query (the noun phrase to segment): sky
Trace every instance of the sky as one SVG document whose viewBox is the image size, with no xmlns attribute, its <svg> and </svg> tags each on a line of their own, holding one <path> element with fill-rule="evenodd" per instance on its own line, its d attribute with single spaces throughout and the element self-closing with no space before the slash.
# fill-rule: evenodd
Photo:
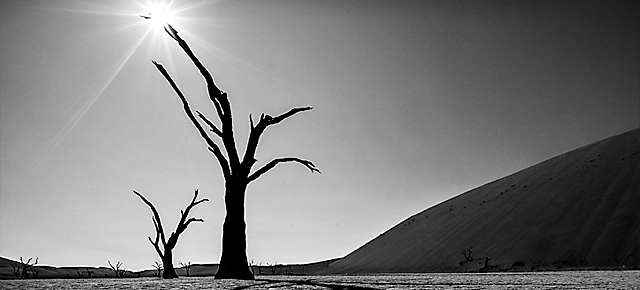
<svg viewBox="0 0 640 290">
<path fill-rule="evenodd" d="M 228 92 L 234 115 L 235 134 L 239 151 L 244 152 L 249 130 L 248 114 L 281 114 L 293 107 L 313 106 L 313 110 L 299 114 L 267 129 L 258 147 L 256 168 L 277 157 L 295 156 L 313 161 L 323 174 L 316 174 L 296 163 L 281 164 L 249 185 L 246 201 L 248 259 L 256 263 L 302 263 L 342 257 L 412 215 L 466 191 L 584 145 L 640 127 L 640 63 L 638 1 L 552 1 L 468 0 L 398 1 L 358 0 L 294 1 L 175 1 L 167 8 L 175 13 L 174 26 L 212 73 L 219 87 Z M 146 237 L 155 235 L 150 209 L 131 191 L 138 190 L 157 206 L 167 232 L 174 230 L 195 189 L 211 201 L 196 206 L 190 214 L 205 221 L 189 225 L 174 251 L 174 262 L 218 263 L 221 250 L 221 228 L 224 216 L 222 175 L 215 159 L 182 110 L 179 99 L 150 60 L 164 64 L 194 107 L 213 120 L 216 114 L 207 97 L 203 79 L 177 44 L 165 33 L 143 18 L 156 0 L 39 0 L 27 1 L 9 0 L 0 2 L 0 256 L 15 259 L 38 256 L 40 264 L 106 266 L 108 261 L 121 261 L 127 270 L 147 269 L 160 260 Z"/>
</svg>

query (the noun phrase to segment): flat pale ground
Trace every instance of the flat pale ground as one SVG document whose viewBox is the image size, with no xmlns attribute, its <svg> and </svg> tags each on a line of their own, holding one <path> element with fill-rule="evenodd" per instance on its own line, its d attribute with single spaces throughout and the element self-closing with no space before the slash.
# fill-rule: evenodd
<svg viewBox="0 0 640 290">
<path fill-rule="evenodd" d="M 639 171 L 640 130 L 636 129 L 568 152 L 467 192 L 410 217 L 350 254 L 329 266 L 329 272 L 338 273 L 422 272 L 429 271 L 477 271 L 484 267 L 486 258 L 490 259 L 485 270 L 520 270 L 590 268 L 627 268 L 639 266 L 640 231 L 638 214 L 640 210 Z M 472 261 L 467 261 L 461 252 L 470 250 Z"/>
<path fill-rule="evenodd" d="M 333 276 L 258 276 L 256 281 L 224 280 L 216 280 L 212 277 L 192 278 L 194 277 L 169 280 L 157 278 L 107 279 L 59 279 L 37 280 L 10 280 L 0 281 L 0 288 L 5 289 L 90 289 L 257 289 L 442 289 L 594 289 L 637 289 L 640 282 L 640 271 L 573 271 L 569 272 L 495 273 L 461 273 L 447 274 L 443 273 L 425 274 L 410 274 L 350 276 L 339 275 Z"/>
</svg>

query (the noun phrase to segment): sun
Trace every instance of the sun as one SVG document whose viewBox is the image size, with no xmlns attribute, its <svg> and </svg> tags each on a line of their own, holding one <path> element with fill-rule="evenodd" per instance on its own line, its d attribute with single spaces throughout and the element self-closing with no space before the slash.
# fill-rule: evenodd
<svg viewBox="0 0 640 290">
<path fill-rule="evenodd" d="M 147 20 L 152 27 L 157 30 L 163 30 L 166 25 L 173 23 L 176 19 L 176 13 L 171 10 L 171 5 L 173 1 L 166 3 L 163 1 L 156 1 L 152 3 L 148 3 L 146 8 L 148 12 L 139 16 Z"/>
</svg>

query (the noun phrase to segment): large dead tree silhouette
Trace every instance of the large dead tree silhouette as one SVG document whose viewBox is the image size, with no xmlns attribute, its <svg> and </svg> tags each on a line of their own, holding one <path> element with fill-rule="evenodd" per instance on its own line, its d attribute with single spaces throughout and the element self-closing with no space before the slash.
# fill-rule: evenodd
<svg viewBox="0 0 640 290">
<path fill-rule="evenodd" d="M 196 188 L 193 198 L 188 206 L 183 210 L 181 210 L 181 217 L 175 231 L 171 233 L 168 240 L 166 238 L 163 226 L 158 212 L 154 205 L 141 194 L 134 190 L 134 194 L 141 198 L 144 203 L 147 204 L 153 213 L 152 220 L 154 224 L 156 232 L 155 241 L 148 237 L 149 241 L 154 247 L 162 262 L 163 266 L 163 270 L 162 277 L 167 279 L 178 278 L 178 276 L 172 263 L 173 259 L 172 251 L 177 244 L 179 236 L 184 232 L 190 223 L 195 222 L 203 222 L 203 219 L 193 218 L 188 218 L 189 213 L 192 208 L 200 203 L 209 201 L 207 198 L 196 201 L 198 195 L 198 191 Z"/>
<path fill-rule="evenodd" d="M 223 225 L 222 250 L 219 268 L 216 274 L 217 278 L 254 279 L 247 262 L 246 247 L 245 198 L 247 186 L 252 182 L 280 163 L 291 162 L 296 162 L 305 166 L 312 172 L 321 173 L 312 162 L 295 157 L 286 157 L 273 159 L 252 173 L 252 169 L 257 161 L 255 155 L 259 140 L 267 127 L 277 124 L 298 113 L 310 110 L 313 107 L 296 107 L 281 115 L 273 116 L 263 113 L 255 124 L 253 118 L 249 114 L 250 132 L 245 152 L 241 159 L 237 149 L 233 130 L 232 111 L 227 93 L 217 86 L 211 74 L 194 54 L 186 42 L 171 25 L 166 25 L 165 30 L 181 47 L 205 79 L 208 95 L 215 109 L 221 126 L 217 125 L 200 112 L 196 111 L 197 119 L 186 98 L 162 64 L 152 61 L 155 66 L 166 79 L 182 102 L 184 111 L 217 160 L 225 180 L 225 195 L 224 195 L 226 214 Z M 220 138 L 226 155 L 223 150 L 212 138 Z M 198 118 L 208 126 L 209 130 L 204 129 Z"/>
</svg>

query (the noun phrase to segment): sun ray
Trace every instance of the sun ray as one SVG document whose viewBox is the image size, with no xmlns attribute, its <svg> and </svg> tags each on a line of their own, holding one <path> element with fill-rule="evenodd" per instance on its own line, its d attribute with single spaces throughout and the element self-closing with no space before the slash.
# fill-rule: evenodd
<svg viewBox="0 0 640 290">
<path fill-rule="evenodd" d="M 68 134 L 78 123 L 89 110 L 106 90 L 117 76 L 132 56 L 134 54 L 151 31 L 149 28 L 146 33 L 142 36 L 138 42 L 134 44 L 120 64 L 97 92 L 97 93 L 92 96 L 69 120 L 54 136 L 45 147 L 45 148 L 41 153 L 32 163 L 29 171 L 32 171 L 43 159 L 54 151 Z"/>
<path fill-rule="evenodd" d="M 89 111 L 111 85 L 135 53 L 145 41 L 151 40 L 148 49 L 147 55 L 157 54 L 159 51 L 170 52 L 171 40 L 164 30 L 164 26 L 169 23 L 180 29 L 179 22 L 192 20 L 187 17 L 183 17 L 179 14 L 189 10 L 196 9 L 212 2 L 203 0 L 195 3 L 185 4 L 171 0 L 129 1 L 140 9 L 137 13 L 130 11 L 122 11 L 109 7 L 87 6 L 79 8 L 71 7 L 60 7 L 52 9 L 63 12 L 110 17 L 128 17 L 132 19 L 142 17 L 144 20 L 111 28 L 107 30 L 89 35 L 87 39 L 98 39 L 110 35 L 121 33 L 130 33 L 135 27 L 147 26 L 142 35 L 131 47 L 112 72 L 93 95 L 78 109 L 72 115 L 68 120 L 47 143 L 30 164 L 28 168 L 32 171 L 58 148 L 68 135 L 81 121 Z M 171 68 L 176 68 L 172 54 L 166 53 L 162 56 L 167 58 L 165 62 Z M 187 32 L 185 29 L 180 32 Z"/>
<path fill-rule="evenodd" d="M 244 66 L 248 67 L 248 68 L 257 72 L 267 78 L 281 85 L 290 91 L 299 94 L 298 90 L 289 84 L 288 84 L 273 76 L 265 71 L 235 55 L 208 41 L 186 31 L 185 33 L 188 37 L 196 42 L 203 43 L 204 46 L 211 47 L 215 49 L 226 57 L 230 58 Z M 234 65 L 230 62 L 224 60 L 218 54 L 217 58 L 241 70 L 240 66 Z"/>
</svg>

